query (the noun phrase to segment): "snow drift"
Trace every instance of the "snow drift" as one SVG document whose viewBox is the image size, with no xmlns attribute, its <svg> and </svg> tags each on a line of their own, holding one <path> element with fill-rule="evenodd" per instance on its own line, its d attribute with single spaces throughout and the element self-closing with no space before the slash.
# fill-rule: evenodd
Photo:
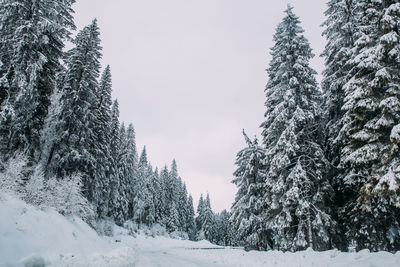
<svg viewBox="0 0 400 267">
<path fill-rule="evenodd" d="M 96 232 L 88 225 L 80 219 L 76 217 L 72 217 L 68 218 L 63 216 L 51 209 L 43 211 L 36 208 L 10 195 L 0 194 L 0 266 L 41 266 L 56 262 L 65 261 L 69 258 L 81 258 L 82 262 L 93 260 L 92 263 L 97 263 L 94 259 L 96 254 L 104 254 L 102 264 L 97 264 L 107 266 L 107 262 L 114 256 L 110 254 L 113 249 L 109 243 L 98 236 Z M 118 250 L 126 255 L 134 253 L 128 248 Z M 118 265 L 123 263 L 123 261 L 113 262 Z"/>
</svg>

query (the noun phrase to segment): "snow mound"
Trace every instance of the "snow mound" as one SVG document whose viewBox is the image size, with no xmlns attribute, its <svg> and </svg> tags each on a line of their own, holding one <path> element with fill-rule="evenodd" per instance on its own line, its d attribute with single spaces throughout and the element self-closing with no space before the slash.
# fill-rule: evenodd
<svg viewBox="0 0 400 267">
<path fill-rule="evenodd" d="M 134 261 L 129 255 L 133 255 L 129 248 L 123 248 L 113 249 L 109 242 L 99 237 L 95 231 L 79 218 L 66 218 L 55 211 L 50 209 L 45 211 L 36 208 L 10 195 L 0 194 L 0 266 L 43 266 L 48 265 L 61 266 L 60 261 L 70 263 L 69 266 L 73 265 L 77 258 L 80 262 L 93 263 L 92 266 L 112 266 L 123 265 L 127 261 Z M 87 266 L 90 264 L 84 264 L 80 266 Z M 119 261 L 117 264 L 117 257 Z"/>
</svg>

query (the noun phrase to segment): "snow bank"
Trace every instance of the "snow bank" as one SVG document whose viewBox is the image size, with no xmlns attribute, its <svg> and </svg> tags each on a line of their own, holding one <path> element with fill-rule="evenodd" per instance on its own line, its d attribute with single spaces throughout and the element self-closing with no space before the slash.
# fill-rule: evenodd
<svg viewBox="0 0 400 267">
<path fill-rule="evenodd" d="M 98 263 L 91 266 L 105 266 L 118 265 L 116 261 L 118 257 L 118 263 L 126 261 L 129 255 L 133 255 L 133 253 L 128 253 L 129 248 L 120 248 L 116 250 L 105 240 L 99 237 L 95 231 L 84 222 L 78 218 L 67 218 L 52 210 L 43 211 L 31 206 L 11 195 L 0 194 L 0 266 L 43 266 L 46 264 L 54 264 L 54 266 L 61 266 L 61 262 L 66 263 L 89 262 Z"/>
</svg>

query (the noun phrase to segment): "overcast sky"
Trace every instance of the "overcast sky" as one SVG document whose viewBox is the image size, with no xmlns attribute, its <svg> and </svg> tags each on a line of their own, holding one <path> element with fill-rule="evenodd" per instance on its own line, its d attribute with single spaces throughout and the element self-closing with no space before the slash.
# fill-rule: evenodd
<svg viewBox="0 0 400 267">
<path fill-rule="evenodd" d="M 75 16 L 78 29 L 90 23 L 92 19 L 97 18 L 100 26 L 103 51 L 103 65 L 110 64 L 113 77 L 113 97 L 118 98 L 122 121 L 135 124 L 139 153 L 145 144 L 149 159 L 154 166 L 170 165 L 173 158 L 177 160 L 179 174 L 185 182 L 196 203 L 201 193 L 210 192 L 212 208 L 217 212 L 231 207 L 237 188 L 231 183 L 236 154 L 245 144 L 241 131 L 243 127 L 250 136 L 259 135 L 264 112 L 264 90 L 267 79 L 266 70 L 270 59 L 269 50 L 273 45 L 272 38 L 276 27 L 283 17 L 288 1 L 279 0 L 78 0 L 75 6 Z M 325 44 L 321 27 L 327 0 L 291 0 L 294 11 L 300 17 L 306 36 L 309 40 L 316 56 L 311 65 L 320 73 L 323 65 L 323 59 L 319 57 Z"/>
</svg>

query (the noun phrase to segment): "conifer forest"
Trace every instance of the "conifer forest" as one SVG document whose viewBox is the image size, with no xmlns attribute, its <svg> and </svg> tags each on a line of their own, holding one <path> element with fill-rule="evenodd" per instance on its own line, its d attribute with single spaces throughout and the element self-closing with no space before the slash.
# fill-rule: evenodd
<svg viewBox="0 0 400 267">
<path fill-rule="evenodd" d="M 326 0 L 325 20 L 322 26 L 326 43 L 322 55 L 314 55 L 312 45 L 305 36 L 301 18 L 296 15 L 296 6 L 288 5 L 279 24 L 274 26 L 273 47 L 264 51 L 271 54 L 271 60 L 265 63 L 267 78 L 264 90 L 264 117 L 259 126 L 259 137 L 242 132 L 246 145 L 236 154 L 235 171 L 230 178 L 238 190 L 231 208 L 218 213 L 212 210 L 213 195 L 206 192 L 198 199 L 193 199 L 179 170 L 184 167 L 173 159 L 165 166 L 152 166 L 146 147 L 137 149 L 135 127 L 120 120 L 119 101 L 113 98 L 112 66 L 102 66 L 101 30 L 96 19 L 82 29 L 76 29 L 74 18 L 74 0 L 0 0 L 0 192 L 10 192 L 27 203 L 41 209 L 52 208 L 62 215 L 79 217 L 101 235 L 108 235 L 110 224 L 134 231 L 157 227 L 170 236 L 194 241 L 205 240 L 220 246 L 242 247 L 246 250 L 296 252 L 305 250 L 324 251 L 335 249 L 343 252 L 363 250 L 397 252 L 400 247 L 400 0 Z M 310 60 L 319 56 L 324 59 L 324 69 L 319 83 L 317 72 L 311 67 Z"/>
</svg>

